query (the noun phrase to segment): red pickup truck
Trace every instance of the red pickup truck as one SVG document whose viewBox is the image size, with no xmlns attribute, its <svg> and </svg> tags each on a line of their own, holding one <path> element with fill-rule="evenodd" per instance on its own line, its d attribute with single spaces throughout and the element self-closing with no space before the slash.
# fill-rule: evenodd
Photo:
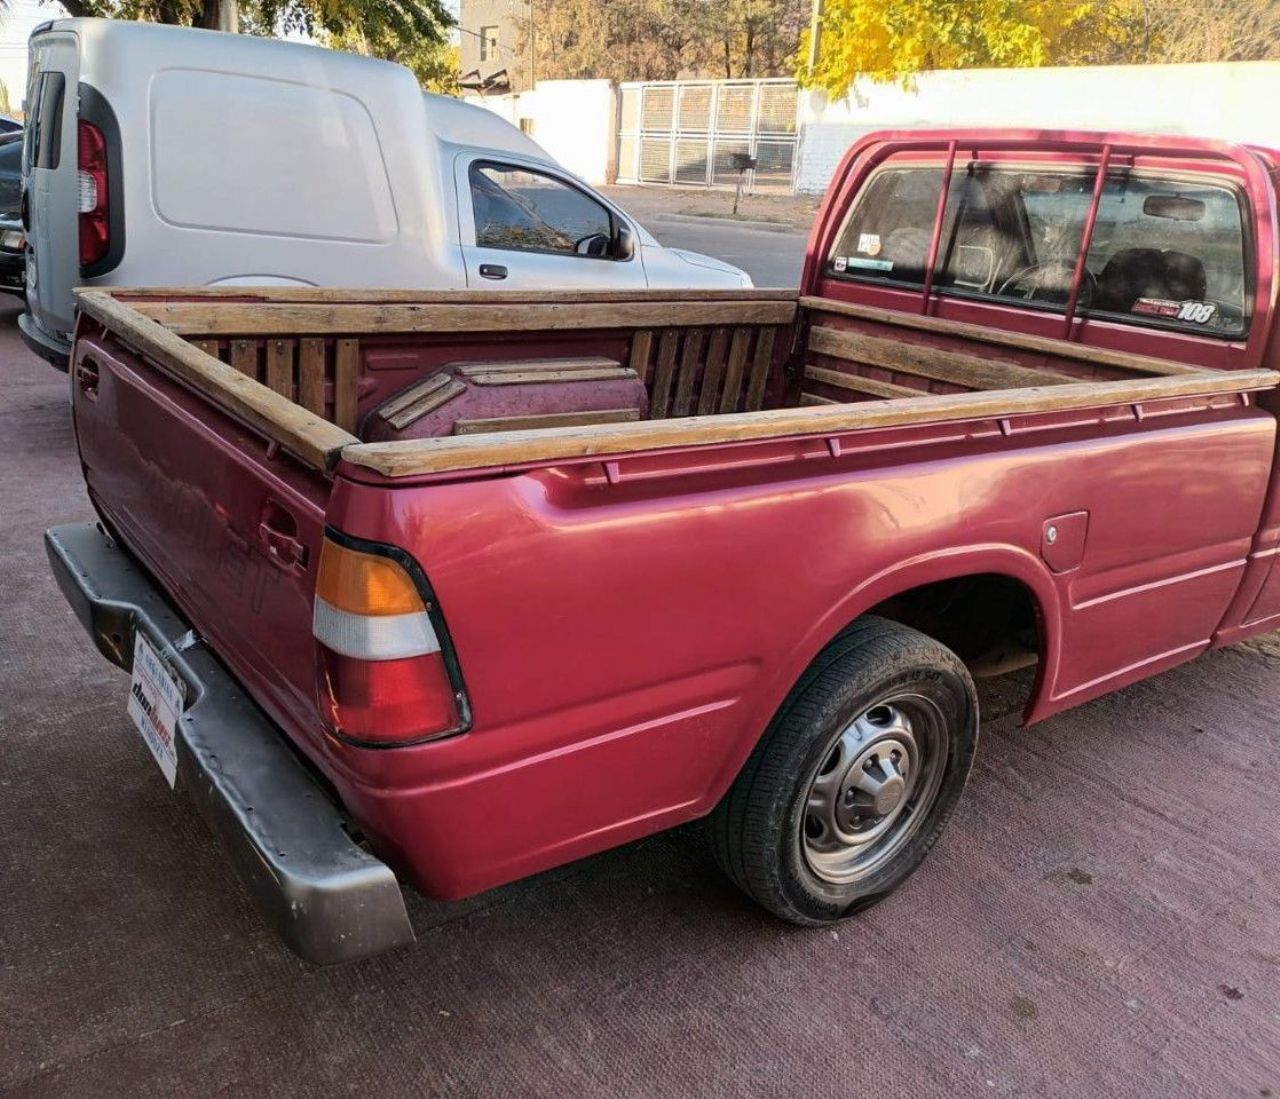
<svg viewBox="0 0 1280 1099">
<path fill-rule="evenodd" d="M 847 154 L 814 227 L 800 292 L 493 294 L 262 289 L 82 291 L 72 370 L 76 439 L 99 525 L 49 530 L 46 547 L 62 590 L 106 657 L 133 673 L 127 706 L 170 781 L 188 790 L 289 945 L 317 963 L 354 958 L 412 940 L 399 882 L 438 898 L 459 898 L 704 815 L 718 862 L 747 894 L 787 921 L 820 925 L 880 900 L 918 866 L 954 811 L 978 744 L 974 677 L 1037 664 L 1025 718 L 1032 722 L 1280 623 L 1280 499 L 1276 478 L 1277 151 L 1188 139 L 1036 132 L 912 132 L 870 136 Z"/>
</svg>

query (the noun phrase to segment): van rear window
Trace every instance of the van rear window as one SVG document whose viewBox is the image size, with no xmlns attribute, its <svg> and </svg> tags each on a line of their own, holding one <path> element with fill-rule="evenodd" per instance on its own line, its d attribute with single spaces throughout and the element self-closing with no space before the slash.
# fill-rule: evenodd
<svg viewBox="0 0 1280 1099">
<path fill-rule="evenodd" d="M 1171 327 L 1236 338 L 1248 329 L 1251 272 L 1239 199 L 1230 186 L 1131 171 L 1112 172 L 1105 181 L 1080 288 L 1078 313 L 1157 327 Z M 1093 168 L 1025 170 L 977 164 L 956 165 L 948 192 L 933 282 L 939 293 L 1015 302 L 1050 312 L 1065 311 L 1096 181 Z M 941 167 L 883 169 L 869 181 L 826 261 L 829 276 L 916 287 L 923 285 L 943 175 Z"/>
<path fill-rule="evenodd" d="M 33 115 L 35 121 L 32 136 L 32 167 L 56 170 L 59 165 L 62 140 L 62 118 L 65 89 L 65 75 L 60 72 L 45 72 L 40 75 Z"/>
</svg>

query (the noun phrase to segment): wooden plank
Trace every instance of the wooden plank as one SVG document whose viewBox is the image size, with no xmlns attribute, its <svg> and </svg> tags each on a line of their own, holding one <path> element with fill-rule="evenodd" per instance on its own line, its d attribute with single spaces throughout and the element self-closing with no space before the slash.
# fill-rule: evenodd
<svg viewBox="0 0 1280 1099">
<path fill-rule="evenodd" d="M 354 339 L 338 339 L 335 345 L 334 410 L 334 422 L 343 430 L 354 431 L 358 415 L 358 383 L 360 362 L 359 341 Z"/>
<path fill-rule="evenodd" d="M 808 364 L 805 368 L 805 378 L 832 386 L 852 391 L 887 398 L 920 396 L 923 391 L 915 388 L 884 382 L 879 380 L 828 369 Z"/>
<path fill-rule="evenodd" d="M 758 411 L 762 409 L 771 365 L 776 332 L 773 327 L 762 328 L 758 333 L 747 395 L 746 411 Z"/>
<path fill-rule="evenodd" d="M 298 372 L 299 386 L 298 403 L 308 410 L 320 416 L 324 416 L 326 412 L 325 372 L 325 342 L 321 339 L 301 339 L 299 343 L 299 368 Z"/>
<path fill-rule="evenodd" d="M 724 375 L 729 336 L 726 328 L 717 328 L 713 332 L 709 345 L 697 408 L 697 415 L 709 415 L 715 412 L 719 400 L 721 383 Z"/>
<path fill-rule="evenodd" d="M 519 290 L 447 290 L 344 288 L 287 286 L 185 287 L 110 287 L 101 291 L 130 304 L 157 298 L 225 302 L 402 304 L 455 304 L 480 300 L 506 304 L 557 302 L 630 302 L 640 300 L 668 300 L 706 302 L 725 301 L 756 301 L 797 302 L 798 291 L 773 289 L 673 289 L 555 290 L 541 289 Z"/>
<path fill-rule="evenodd" d="M 652 352 L 653 338 L 653 331 L 649 329 L 640 329 L 633 335 L 628 364 L 637 374 L 641 381 L 647 383 L 650 357 Z"/>
<path fill-rule="evenodd" d="M 733 413 L 738 410 L 741 386 L 751 334 L 751 328 L 738 327 L 733 333 L 729 351 L 724 383 L 719 408 L 721 414 Z"/>
<path fill-rule="evenodd" d="M 219 358 L 219 341 L 215 340 L 191 340 L 192 345 L 215 358 Z"/>
<path fill-rule="evenodd" d="M 903 342 L 852 331 L 816 326 L 810 329 L 808 345 L 810 351 L 899 372 L 984 390 L 1006 389 L 1078 383 L 1078 379 L 1052 371 L 1025 367 L 976 355 Z"/>
<path fill-rule="evenodd" d="M 402 429 L 452 400 L 466 391 L 467 387 L 465 383 L 446 374 L 439 374 L 412 389 L 412 400 L 400 405 L 389 415 L 386 409 L 379 409 L 380 413 L 395 429 Z"/>
<path fill-rule="evenodd" d="M 507 371 L 483 372 L 465 372 L 468 380 L 477 385 L 507 385 L 537 383 L 568 383 L 604 380 L 635 379 L 637 374 L 628 367 L 616 367 L 585 370 L 527 370 L 523 372 Z"/>
<path fill-rule="evenodd" d="M 246 376 L 257 379 L 259 366 L 258 359 L 258 342 L 252 340 L 238 339 L 231 342 L 231 365 Z"/>
<path fill-rule="evenodd" d="M 704 334 L 699 328 L 685 332 L 681 353 L 679 373 L 671 413 L 673 417 L 687 416 L 691 408 L 694 382 L 703 368 L 702 351 L 704 340 Z"/>
<path fill-rule="evenodd" d="M 843 403 L 832 399 L 809 393 L 802 393 L 800 400 L 800 407 L 811 407 L 818 406 L 833 405 Z"/>
<path fill-rule="evenodd" d="M 377 407 L 377 413 L 381 418 L 389 419 L 421 398 L 437 391 L 451 380 L 451 376 L 445 369 L 409 386 Z"/>
<path fill-rule="evenodd" d="M 629 408 L 540 414 L 455 421 L 453 435 L 470 435 L 519 430 L 539 429 L 637 421 L 641 418 L 638 410 Z"/>
<path fill-rule="evenodd" d="M 566 372 L 576 370 L 622 369 L 622 365 L 618 360 L 601 356 L 588 356 L 573 358 L 549 358 L 512 360 L 472 361 L 447 364 L 446 368 L 455 367 L 457 372 L 464 376 L 479 374 L 521 373 L 541 370 Z"/>
<path fill-rule="evenodd" d="M 1065 340 L 1031 335 L 941 318 L 904 313 L 882 308 L 807 296 L 800 299 L 801 306 L 818 312 L 841 315 L 996 345 L 1004 346 L 1077 361 L 1163 376 L 1201 373 L 1199 367 L 1116 350 L 1089 346 Z"/>
<path fill-rule="evenodd" d="M 636 300 L 607 303 L 576 300 L 519 304 L 494 304 L 487 295 L 463 304 L 296 304 L 190 301 L 138 301 L 132 308 L 176 333 L 204 337 L 222 335 L 295 337 L 299 335 L 509 332 L 598 329 L 647 328 L 673 324 L 690 327 L 723 324 L 790 324 L 798 311 L 793 301 L 685 301 L 667 294 L 658 300 L 638 296 Z"/>
<path fill-rule="evenodd" d="M 668 402 L 676 359 L 680 333 L 677 329 L 665 329 L 660 338 L 652 391 L 650 395 L 650 417 L 656 419 L 665 418 L 668 414 Z"/>
<path fill-rule="evenodd" d="M 114 332 L 135 349 L 154 360 L 157 365 L 205 394 L 211 401 L 282 446 L 305 463 L 319 469 L 328 469 L 338 458 L 344 446 L 358 443 L 356 437 L 284 398 L 242 372 L 213 358 L 109 295 L 92 289 L 75 292 L 79 307 Z"/>
<path fill-rule="evenodd" d="M 266 356 L 266 384 L 274 391 L 292 400 L 294 393 L 293 370 L 296 341 L 277 339 L 267 341 Z"/>
<path fill-rule="evenodd" d="M 825 436 L 868 429 L 943 422 L 993 420 L 1030 414 L 1123 406 L 1171 398 L 1218 396 L 1273 388 L 1280 384 L 1280 373 L 1269 371 L 1223 371 L 1184 376 L 1143 378 L 1002 391 L 927 395 L 886 401 L 846 403 L 822 407 L 790 408 L 723 416 L 505 433 L 488 439 L 446 438 L 350 445 L 343 452 L 344 459 L 392 478 L 459 470 L 588 459 L 652 450 L 747 442 L 760 439 Z"/>
</svg>

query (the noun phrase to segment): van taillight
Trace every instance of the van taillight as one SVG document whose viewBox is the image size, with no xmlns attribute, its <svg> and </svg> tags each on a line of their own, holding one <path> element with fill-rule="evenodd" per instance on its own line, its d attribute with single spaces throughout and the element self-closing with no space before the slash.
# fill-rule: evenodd
<svg viewBox="0 0 1280 1099">
<path fill-rule="evenodd" d="M 317 644 L 317 693 L 322 715 L 331 731 L 347 739 L 382 746 L 415 742 L 461 730 L 466 705 L 459 684 L 455 684 L 442 646 L 443 623 L 430 601 L 430 591 L 414 579 L 393 549 L 361 543 L 369 549 L 357 549 L 326 536 L 320 553 L 312 630 Z"/>
<path fill-rule="evenodd" d="M 79 247 L 81 267 L 98 263 L 107 253 L 110 246 L 109 201 L 106 144 L 102 131 L 92 123 L 80 119 L 78 126 Z"/>
</svg>

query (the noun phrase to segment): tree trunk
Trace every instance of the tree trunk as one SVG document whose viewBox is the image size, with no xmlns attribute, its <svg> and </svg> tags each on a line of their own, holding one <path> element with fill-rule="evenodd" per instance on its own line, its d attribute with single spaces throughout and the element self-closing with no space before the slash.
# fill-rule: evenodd
<svg viewBox="0 0 1280 1099">
<path fill-rule="evenodd" d="M 238 33 L 238 9 L 237 0 L 202 0 L 201 10 L 196 25 L 207 29 L 220 30 L 232 33 Z"/>
</svg>

